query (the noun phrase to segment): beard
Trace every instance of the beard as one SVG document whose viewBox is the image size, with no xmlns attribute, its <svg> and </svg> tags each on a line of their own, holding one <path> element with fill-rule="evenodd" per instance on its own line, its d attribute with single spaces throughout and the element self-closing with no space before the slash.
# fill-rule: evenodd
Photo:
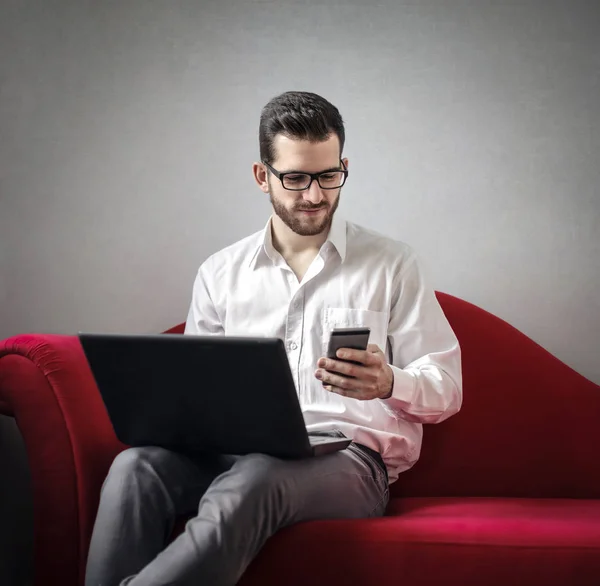
<svg viewBox="0 0 600 586">
<path fill-rule="evenodd" d="M 276 214 L 283 222 L 283 223 L 295 233 L 301 236 L 315 236 L 322 233 L 330 228 L 333 216 L 339 204 L 341 189 L 337 197 L 331 206 L 327 203 L 322 203 L 316 206 L 309 206 L 305 204 L 295 204 L 290 210 L 280 201 L 274 197 L 272 190 L 269 185 L 270 201 Z M 315 210 L 325 208 L 325 212 L 320 216 L 316 217 L 306 216 L 301 213 L 302 210 Z"/>
</svg>

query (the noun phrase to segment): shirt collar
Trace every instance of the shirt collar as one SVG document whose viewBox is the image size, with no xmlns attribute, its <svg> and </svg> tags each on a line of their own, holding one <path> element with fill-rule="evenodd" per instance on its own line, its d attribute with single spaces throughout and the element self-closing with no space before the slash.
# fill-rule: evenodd
<svg viewBox="0 0 600 586">
<path fill-rule="evenodd" d="M 336 211 L 333 217 L 331 227 L 328 235 L 327 242 L 330 242 L 336 249 L 343 263 L 346 255 L 347 227 L 346 220 L 340 215 L 339 211 Z"/>
<path fill-rule="evenodd" d="M 269 259 L 273 262 L 278 254 L 273 245 L 272 240 L 272 235 L 271 226 L 272 218 L 270 217 L 264 229 L 259 233 L 257 246 L 249 261 L 249 267 L 253 269 L 257 267 L 259 261 Z"/>
<path fill-rule="evenodd" d="M 273 244 L 272 237 L 272 217 L 270 217 L 264 229 L 259 235 L 257 247 L 250 259 L 249 264 L 250 268 L 256 268 L 260 260 L 264 260 L 269 259 L 272 263 L 280 256 Z M 337 251 L 343 263 L 346 253 L 346 221 L 337 210 L 333 217 L 330 229 L 325 245 L 330 243 Z"/>
</svg>

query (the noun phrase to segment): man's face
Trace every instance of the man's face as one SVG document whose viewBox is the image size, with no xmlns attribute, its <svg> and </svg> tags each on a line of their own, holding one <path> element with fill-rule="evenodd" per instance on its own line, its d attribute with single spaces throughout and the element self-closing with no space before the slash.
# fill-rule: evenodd
<svg viewBox="0 0 600 586">
<path fill-rule="evenodd" d="M 329 229 L 334 214 L 338 206 L 341 188 L 329 190 L 320 188 L 318 181 L 313 181 L 309 189 L 302 191 L 293 191 L 286 189 L 278 178 L 269 173 L 267 179 L 269 196 L 275 213 L 294 233 L 303 236 L 312 236 L 320 234 Z M 274 145 L 276 157 L 271 166 L 281 173 L 292 171 L 308 173 L 316 173 L 327 170 L 341 168 L 338 136 L 333 134 L 325 141 L 316 143 L 303 140 L 295 140 L 282 135 L 275 136 Z"/>
</svg>

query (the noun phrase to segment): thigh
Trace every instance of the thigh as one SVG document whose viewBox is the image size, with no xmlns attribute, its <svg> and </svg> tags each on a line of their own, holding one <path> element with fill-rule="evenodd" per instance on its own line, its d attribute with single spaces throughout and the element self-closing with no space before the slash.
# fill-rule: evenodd
<svg viewBox="0 0 600 586">
<path fill-rule="evenodd" d="M 267 502 L 276 503 L 281 510 L 280 520 L 283 525 L 314 519 L 359 518 L 383 515 L 388 501 L 389 490 L 384 471 L 371 463 L 352 445 L 344 450 L 323 456 L 291 461 L 258 454 L 246 456 L 237 461 L 228 475 L 240 491 L 260 493 Z"/>
<path fill-rule="evenodd" d="M 352 444 L 346 449 L 329 455 L 308 459 L 297 464 L 291 468 L 298 488 L 298 506 L 293 522 L 317 519 L 346 518 L 360 518 L 380 516 L 384 514 L 389 498 L 389 486 L 385 472 L 372 462 L 357 448 Z"/>
<path fill-rule="evenodd" d="M 119 454 L 112 465 L 105 485 L 116 485 L 120 486 L 137 485 L 149 498 L 155 490 L 164 493 L 173 509 L 171 513 L 177 516 L 188 514 L 196 509 L 199 501 L 214 479 L 232 465 L 233 461 L 226 457 L 198 454 L 186 454 L 155 446 L 142 446 L 127 449 Z"/>
</svg>

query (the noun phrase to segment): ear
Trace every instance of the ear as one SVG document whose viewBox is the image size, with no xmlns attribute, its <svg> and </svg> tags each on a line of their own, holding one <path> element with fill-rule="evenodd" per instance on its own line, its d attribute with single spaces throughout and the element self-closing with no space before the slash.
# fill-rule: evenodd
<svg viewBox="0 0 600 586">
<path fill-rule="evenodd" d="M 267 171 L 265 166 L 261 163 L 255 162 L 252 168 L 254 178 L 257 184 L 261 190 L 265 193 L 269 193 L 269 188 L 267 180 Z"/>
<path fill-rule="evenodd" d="M 342 160 L 347 170 L 349 167 L 348 162 L 348 158 L 346 158 L 342 159 Z"/>
</svg>

